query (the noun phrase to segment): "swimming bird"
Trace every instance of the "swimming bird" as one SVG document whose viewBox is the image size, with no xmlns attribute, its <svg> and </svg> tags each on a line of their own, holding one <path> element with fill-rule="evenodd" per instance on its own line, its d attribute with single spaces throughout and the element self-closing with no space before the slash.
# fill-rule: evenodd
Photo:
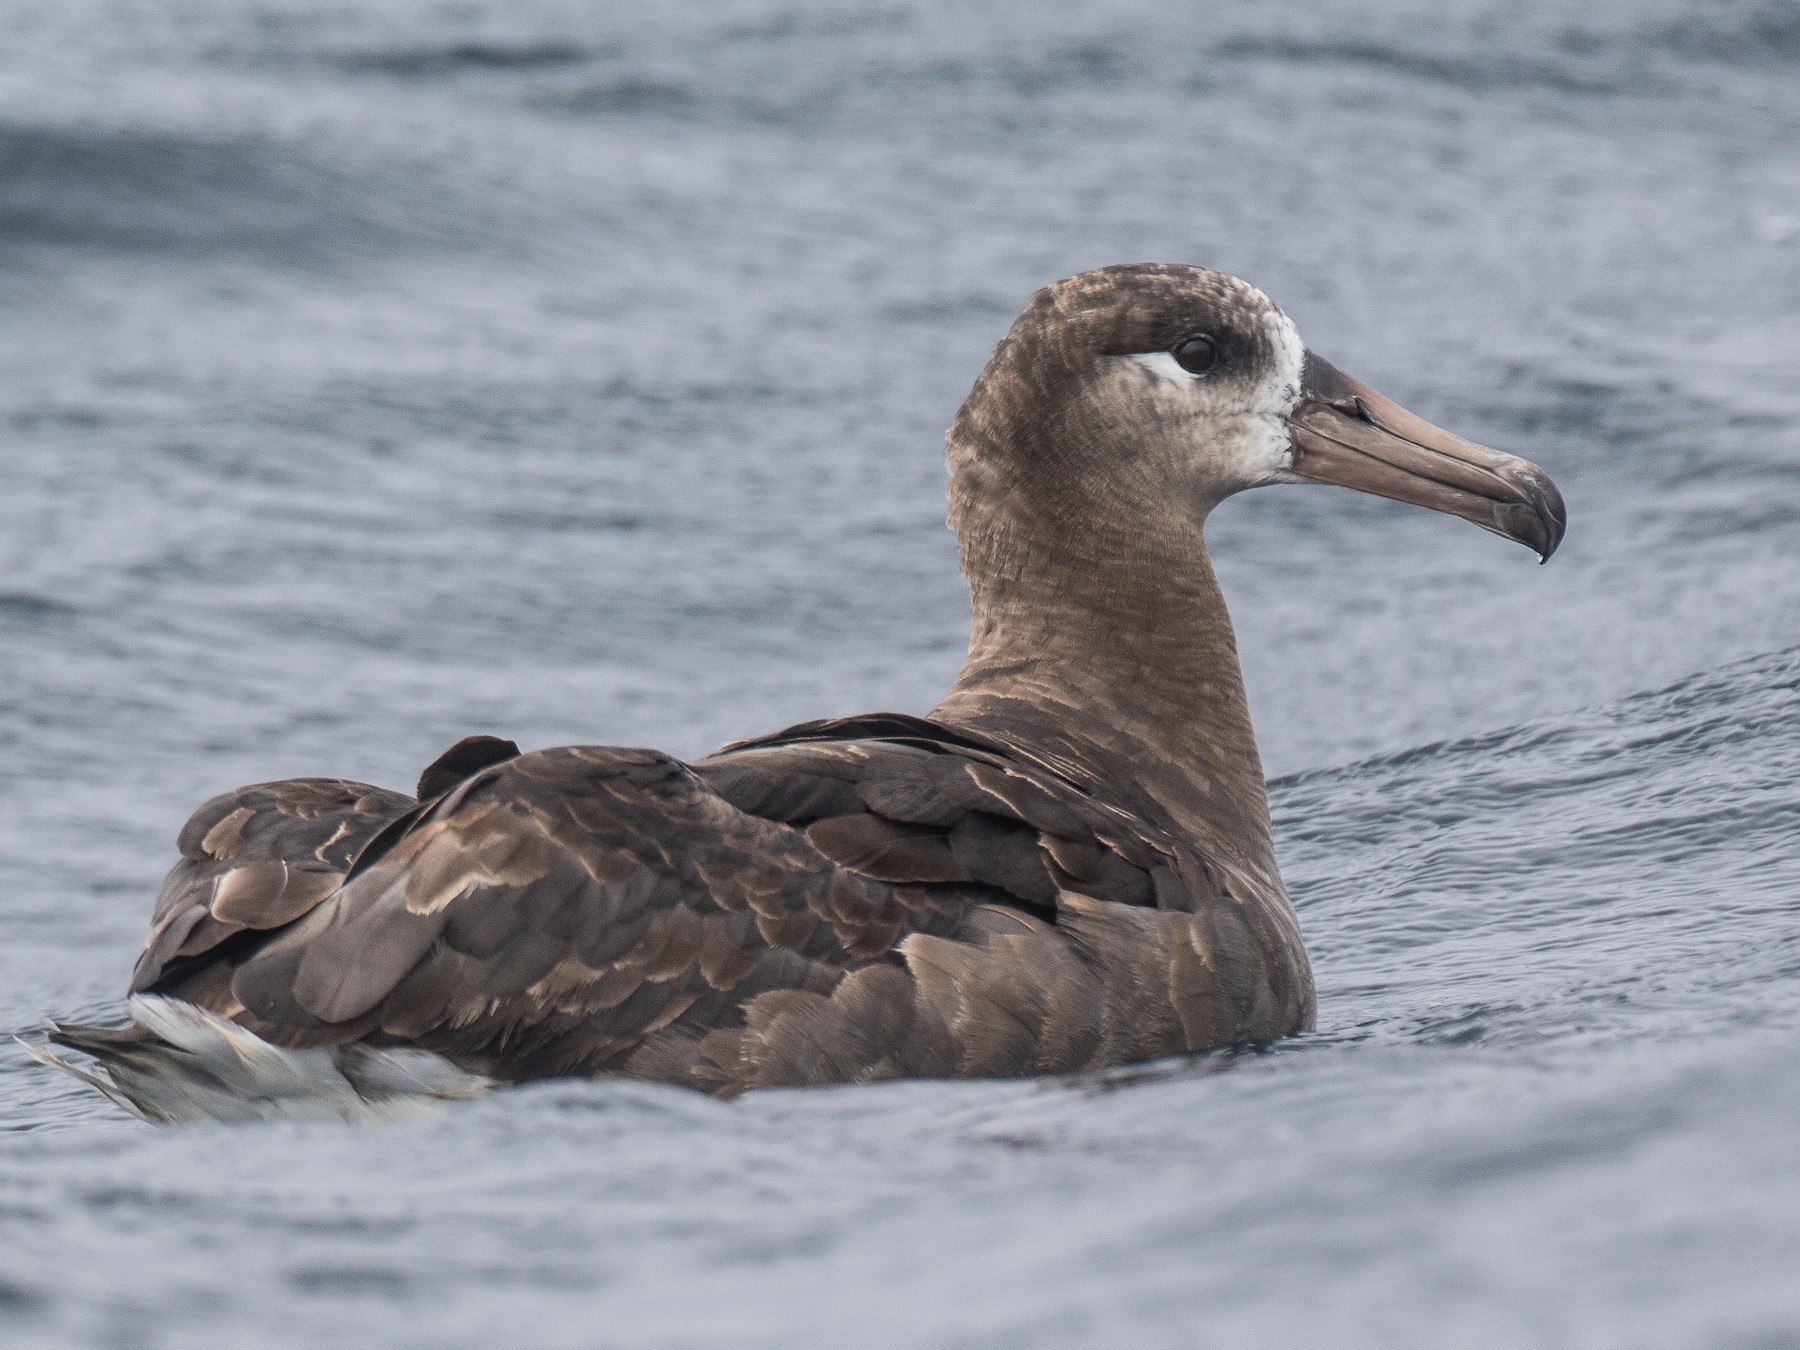
<svg viewBox="0 0 1800 1350">
<path fill-rule="evenodd" d="M 129 1027 L 55 1026 L 50 1039 L 93 1058 L 86 1064 L 39 1052 L 151 1120 L 297 1115 L 377 1116 L 507 1083 L 565 1075 L 643 1078 L 729 1096 L 753 1088 L 928 1077 L 1053 1074 L 1285 1037 L 1314 1027 L 1315 989 L 1295 913 L 1276 867 L 1265 788 L 1229 617 L 1204 544 L 1208 512 L 1236 492 L 1269 484 L 1333 483 L 1456 515 L 1550 557 L 1565 529 L 1561 496 L 1538 467 L 1439 430 L 1306 350 L 1288 317 L 1248 282 L 1196 266 L 1110 266 L 1052 284 L 1032 297 L 975 383 L 948 433 L 950 513 L 973 603 L 969 654 L 950 691 L 926 717 L 881 713 L 804 723 L 688 763 L 654 750 L 579 745 L 522 753 L 508 740 L 471 736 L 426 769 L 414 796 L 341 779 L 303 778 L 244 787 L 206 802 L 187 824 L 132 978 Z"/>
</svg>

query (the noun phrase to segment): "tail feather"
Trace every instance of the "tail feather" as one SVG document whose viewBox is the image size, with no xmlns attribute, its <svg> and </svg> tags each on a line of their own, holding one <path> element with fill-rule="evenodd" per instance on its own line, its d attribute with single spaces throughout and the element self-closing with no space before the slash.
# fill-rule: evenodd
<svg viewBox="0 0 1800 1350">
<path fill-rule="evenodd" d="M 443 1102 L 480 1096 L 495 1085 L 493 1080 L 463 1071 L 436 1054 L 412 1048 L 377 1048 L 360 1045 L 294 1050 L 274 1046 L 244 1028 L 183 1000 L 140 994 L 129 999 L 130 1026 L 118 1029 L 52 1024 L 49 1041 L 93 1058 L 91 1065 L 72 1062 L 48 1048 L 19 1042 L 35 1059 L 72 1074 L 130 1112 L 152 1122 L 169 1124 L 273 1119 L 369 1122 L 397 1119 Z"/>
</svg>

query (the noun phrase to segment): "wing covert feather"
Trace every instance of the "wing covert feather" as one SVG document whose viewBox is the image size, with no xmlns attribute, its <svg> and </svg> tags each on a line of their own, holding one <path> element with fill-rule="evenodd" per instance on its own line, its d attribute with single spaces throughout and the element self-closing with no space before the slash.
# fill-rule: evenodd
<svg viewBox="0 0 1800 1350">
<path fill-rule="evenodd" d="M 688 765 L 656 751 L 577 746 L 518 755 L 494 737 L 462 743 L 426 773 L 430 803 L 330 779 L 263 785 L 209 802 L 188 826 L 147 953 L 149 966 L 197 955 L 181 993 L 285 1046 L 407 1041 L 498 1079 L 622 1072 L 730 1094 L 751 1087 L 921 1076 L 1055 1073 L 1280 1034 L 1295 1027 L 1311 988 L 1281 961 L 1288 934 L 1227 892 L 1205 860 L 1047 769 L 915 719 L 887 716 L 811 725 Z M 258 929 L 221 954 L 218 943 L 246 928 Z"/>
<path fill-rule="evenodd" d="M 402 794 L 343 779 L 302 778 L 251 785 L 213 798 L 196 810 L 177 838 L 182 856 L 165 879 L 130 988 L 135 993 L 178 981 L 183 970 L 241 931 L 277 929 L 309 911 L 337 889 L 360 849 L 386 825 L 416 804 Z"/>
<path fill-rule="evenodd" d="M 483 771 L 426 811 L 398 841 L 298 924 L 238 968 L 231 987 L 245 1010 L 278 1037 L 309 1039 L 328 1027 L 373 1018 L 375 1026 L 510 1078 L 526 1063 L 555 1072 L 597 1071 L 684 1016 L 696 1037 L 713 1026 L 693 1025 L 697 1009 L 712 1019 L 763 992 L 784 987 L 829 992 L 858 961 L 883 958 L 903 932 L 955 922 L 930 904 L 911 914 L 902 892 L 835 865 L 795 829 L 738 811 L 681 762 L 651 751 L 577 748 L 535 752 Z M 521 1036 L 538 1045 L 522 1061 Z"/>
</svg>

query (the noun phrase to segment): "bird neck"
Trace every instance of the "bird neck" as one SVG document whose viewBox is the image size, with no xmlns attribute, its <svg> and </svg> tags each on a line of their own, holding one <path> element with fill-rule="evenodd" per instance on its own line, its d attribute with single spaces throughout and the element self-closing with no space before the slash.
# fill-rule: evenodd
<svg viewBox="0 0 1800 1350">
<path fill-rule="evenodd" d="M 931 716 L 1021 748 L 1188 839 L 1201 840 L 1251 870 L 1276 878 L 1263 770 L 1255 743 L 1232 625 L 1196 519 L 1173 504 L 1140 502 L 1132 513 L 1030 507 L 1013 498 L 995 511 L 986 492 L 959 493 L 952 486 L 963 568 L 971 587 L 972 625 L 969 653 L 954 686 Z"/>
</svg>

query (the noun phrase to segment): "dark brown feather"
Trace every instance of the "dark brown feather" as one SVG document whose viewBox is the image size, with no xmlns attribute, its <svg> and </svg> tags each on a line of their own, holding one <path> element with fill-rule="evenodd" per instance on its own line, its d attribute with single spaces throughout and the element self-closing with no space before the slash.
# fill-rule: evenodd
<svg viewBox="0 0 1800 1350">
<path fill-rule="evenodd" d="M 955 855 L 943 831 L 926 826 L 897 823 L 868 813 L 818 821 L 806 829 L 806 840 L 823 855 L 850 870 L 886 882 L 948 883 L 972 881 L 976 879 Z"/>
<path fill-rule="evenodd" d="M 196 970 L 198 961 L 244 930 L 269 931 L 292 922 L 329 896 L 348 872 L 359 850 L 385 826 L 415 804 L 400 794 L 345 780 L 316 778 L 257 784 L 215 797 L 196 811 L 177 839 L 182 856 L 164 883 L 146 942 L 133 974 L 131 991 L 171 990 Z"/>
<path fill-rule="evenodd" d="M 1062 1070 L 1235 1040 L 1272 1020 L 1256 993 L 1259 959 L 1245 925 L 1224 913 L 1158 915 L 1181 896 L 1169 844 L 1135 835 L 1121 851 L 1119 818 L 1073 784 L 914 718 L 820 723 L 688 766 L 653 752 L 582 747 L 469 762 L 428 807 L 357 785 L 267 784 L 209 803 L 183 837 L 192 852 L 170 877 L 175 895 L 194 895 L 204 868 L 212 904 L 167 903 L 152 946 L 186 951 L 183 993 L 285 1045 L 332 1044 L 373 1035 L 436 1049 L 464 1067 L 503 1078 L 605 1071 L 655 1077 L 715 1091 L 926 1074 L 1017 1074 Z M 905 734 L 896 740 L 833 739 L 872 726 Z M 288 839 L 299 857 L 268 857 Z"/>
<path fill-rule="evenodd" d="M 426 801 L 445 793 L 462 781 L 483 769 L 516 757 L 520 749 L 512 740 L 486 735 L 478 734 L 465 737 L 443 753 L 422 772 L 416 791 L 419 800 Z"/>
</svg>

